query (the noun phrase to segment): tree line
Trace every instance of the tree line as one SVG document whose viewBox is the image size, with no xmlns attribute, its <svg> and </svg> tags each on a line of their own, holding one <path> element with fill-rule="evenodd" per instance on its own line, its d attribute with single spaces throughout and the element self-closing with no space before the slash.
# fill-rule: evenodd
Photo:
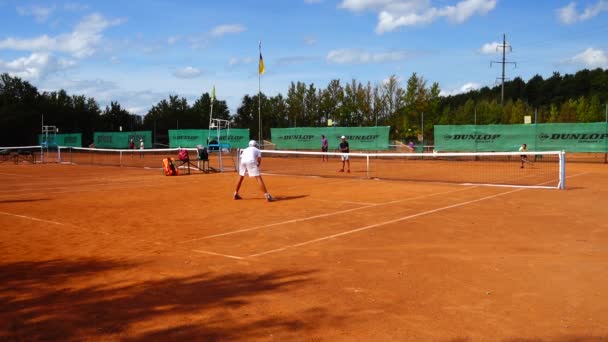
<svg viewBox="0 0 608 342">
<path fill-rule="evenodd" d="M 344 83 L 340 79 L 332 80 L 323 88 L 301 82 L 291 82 L 284 97 L 282 93 L 268 98 L 265 94 L 245 95 L 235 113 L 230 113 L 225 101 L 211 98 L 210 93 L 203 93 L 191 106 L 183 96 L 171 95 L 155 104 L 144 117 L 130 113 L 114 101 L 102 110 L 95 99 L 79 95 L 69 95 L 63 90 L 41 93 L 28 82 L 6 74 L 0 75 L 0 146 L 36 144 L 41 128 L 42 114 L 45 121 L 60 128 L 60 133 L 82 133 L 85 145 L 91 142 L 95 131 L 118 131 L 121 127 L 124 131 L 151 130 L 156 143 L 167 143 L 169 129 L 194 129 L 207 128 L 209 124 L 210 106 L 213 100 L 213 117 L 232 121 L 233 128 L 249 128 L 252 137 L 258 137 L 258 105 L 261 109 L 262 135 L 270 138 L 270 128 L 327 126 L 330 122 L 338 126 L 391 126 L 391 139 L 400 140 L 416 139 L 423 136 L 432 140 L 434 124 L 508 124 L 523 123 L 525 116 L 531 116 L 536 123 L 557 122 L 590 122 L 605 121 L 608 108 L 608 69 L 582 70 L 573 75 L 555 73 L 546 80 L 538 74 L 526 82 L 519 77 L 505 83 L 504 104 L 501 106 L 501 86 L 487 87 L 457 95 L 443 96 L 438 83 L 430 84 L 421 76 L 414 72 L 402 86 L 396 74 L 376 84 L 358 82 L 354 79 Z"/>
</svg>

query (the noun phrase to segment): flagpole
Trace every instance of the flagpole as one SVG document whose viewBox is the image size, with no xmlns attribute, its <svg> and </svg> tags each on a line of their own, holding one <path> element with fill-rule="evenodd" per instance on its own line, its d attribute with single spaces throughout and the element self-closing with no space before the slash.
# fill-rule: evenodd
<svg viewBox="0 0 608 342">
<path fill-rule="evenodd" d="M 261 72 L 260 65 L 259 63 L 258 74 L 258 120 L 259 126 L 258 137 L 258 141 L 261 147 L 263 148 L 262 132 L 261 111 Z M 259 53 L 261 59 L 261 40 L 259 43 Z M 258 62 L 261 63 L 261 61 Z"/>
</svg>

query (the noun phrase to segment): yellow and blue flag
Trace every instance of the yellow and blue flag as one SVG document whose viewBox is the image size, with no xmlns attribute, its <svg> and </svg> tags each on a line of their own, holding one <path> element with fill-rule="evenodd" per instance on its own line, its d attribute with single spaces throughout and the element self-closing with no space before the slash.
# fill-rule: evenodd
<svg viewBox="0 0 608 342">
<path fill-rule="evenodd" d="M 261 43 L 260 41 L 259 50 L 260 48 L 259 63 L 259 75 L 264 74 L 265 70 L 265 67 L 261 51 Z"/>
</svg>

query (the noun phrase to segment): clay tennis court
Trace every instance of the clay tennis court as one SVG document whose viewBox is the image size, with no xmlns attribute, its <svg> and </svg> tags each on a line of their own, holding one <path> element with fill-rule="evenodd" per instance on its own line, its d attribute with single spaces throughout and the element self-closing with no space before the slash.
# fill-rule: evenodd
<svg viewBox="0 0 608 342">
<path fill-rule="evenodd" d="M 52 164 L 36 165 L 0 164 L 0 340 L 116 341 L 193 340 L 416 341 L 604 341 L 608 340 L 608 228 L 605 202 L 608 197 L 608 167 L 602 163 L 568 163 L 566 190 L 508 188 L 435 182 L 417 182 L 361 179 L 355 173 L 325 177 L 265 175 L 266 183 L 278 202 L 266 203 L 253 180 L 246 179 L 241 192 L 244 200 L 234 201 L 231 196 L 237 178 L 234 172 L 165 177 L 157 169 Z M 456 172 L 437 168 L 447 176 Z"/>
</svg>

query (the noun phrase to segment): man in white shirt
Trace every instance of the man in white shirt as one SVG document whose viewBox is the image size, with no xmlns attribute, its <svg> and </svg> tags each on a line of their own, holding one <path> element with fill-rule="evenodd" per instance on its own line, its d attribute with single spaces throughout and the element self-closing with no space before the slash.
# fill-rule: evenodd
<svg viewBox="0 0 608 342">
<path fill-rule="evenodd" d="M 143 149 L 144 151 L 144 145 L 145 147 L 143 139 L 140 139 L 139 144 L 140 154 L 140 158 L 143 158 L 144 156 Z"/>
<path fill-rule="evenodd" d="M 233 197 L 236 201 L 242 197 L 238 194 L 246 172 L 248 173 L 249 177 L 255 177 L 268 202 L 274 201 L 274 199 L 267 190 L 267 189 L 260 173 L 259 167 L 261 163 L 261 151 L 256 147 L 257 143 L 254 139 L 248 143 L 249 147 L 243 150 L 241 154 L 241 159 L 239 167 L 239 177 Z"/>
<path fill-rule="evenodd" d="M 521 164 L 520 168 L 524 168 L 524 163 L 529 161 L 528 160 L 527 155 L 523 154 L 519 157 L 521 157 Z M 519 148 L 519 152 L 528 152 L 527 145 L 528 144 L 521 144 L 523 145 Z"/>
</svg>

